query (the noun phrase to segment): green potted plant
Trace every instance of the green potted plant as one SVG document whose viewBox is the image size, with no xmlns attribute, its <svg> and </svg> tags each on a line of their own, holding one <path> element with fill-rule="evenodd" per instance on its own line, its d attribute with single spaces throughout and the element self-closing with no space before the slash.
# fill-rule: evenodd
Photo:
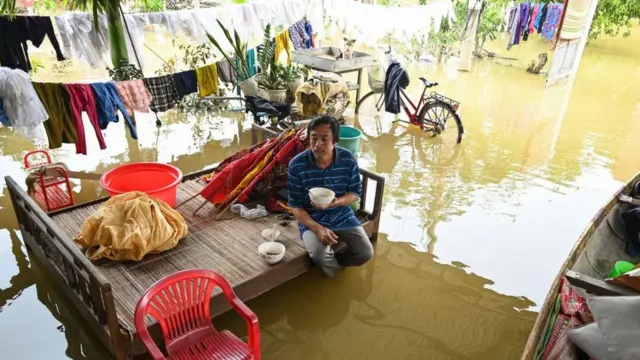
<svg viewBox="0 0 640 360">
<path fill-rule="evenodd" d="M 281 66 L 281 70 L 280 74 L 283 81 L 288 87 L 290 91 L 294 94 L 298 88 L 303 84 L 304 80 L 302 76 L 302 68 L 298 65 L 293 63 L 286 66 Z"/>
<path fill-rule="evenodd" d="M 255 77 L 250 76 L 251 72 L 249 68 L 247 59 L 248 47 L 247 43 L 242 42 L 239 35 L 235 29 L 233 38 L 228 30 L 218 19 L 217 21 L 227 40 L 233 49 L 233 51 L 230 56 L 225 52 L 218 41 L 209 34 L 207 32 L 207 36 L 209 40 L 224 57 L 229 63 L 236 73 L 239 82 L 238 85 L 244 94 L 250 96 L 257 96 L 258 92 L 258 88 Z"/>
<path fill-rule="evenodd" d="M 287 84 L 283 81 L 282 76 L 283 66 L 277 63 L 274 58 L 274 48 L 271 39 L 271 25 L 267 24 L 264 31 L 264 49 L 258 59 L 261 71 L 256 77 L 258 87 L 265 90 L 269 101 L 278 102 L 286 102 L 286 96 Z"/>
</svg>

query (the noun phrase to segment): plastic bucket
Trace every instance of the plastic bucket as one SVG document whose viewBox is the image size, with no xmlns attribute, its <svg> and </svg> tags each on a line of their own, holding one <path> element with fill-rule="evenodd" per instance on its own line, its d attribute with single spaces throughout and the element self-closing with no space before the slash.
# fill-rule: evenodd
<svg viewBox="0 0 640 360">
<path fill-rule="evenodd" d="M 157 199 L 165 201 L 170 207 L 175 207 L 177 198 L 177 189 L 183 177 L 181 170 L 171 165 L 151 162 L 141 162 L 122 165 L 112 169 L 103 174 L 100 180 L 101 186 L 112 196 L 118 195 L 126 192 L 137 191 L 143 192 Z"/>
<path fill-rule="evenodd" d="M 634 269 L 635 265 L 629 262 L 625 261 L 617 261 L 614 266 L 609 275 L 609 278 L 614 278 L 622 275 Z"/>
<path fill-rule="evenodd" d="M 359 153 L 360 143 L 360 138 L 362 137 L 362 133 L 359 129 L 349 126 L 344 125 L 340 126 L 339 139 L 338 145 L 348 150 L 354 154 Z"/>
</svg>

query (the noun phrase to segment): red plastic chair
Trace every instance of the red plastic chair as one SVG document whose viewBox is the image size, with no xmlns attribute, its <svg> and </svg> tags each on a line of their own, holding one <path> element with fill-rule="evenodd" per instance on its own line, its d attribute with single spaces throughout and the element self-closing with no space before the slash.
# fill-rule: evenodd
<svg viewBox="0 0 640 360">
<path fill-rule="evenodd" d="M 140 339 L 154 360 L 167 359 L 214 359 L 218 360 L 235 359 L 260 360 L 260 334 L 257 316 L 237 297 L 227 280 L 219 274 L 210 270 L 185 270 L 163 278 L 151 287 L 138 302 L 134 316 L 136 329 Z M 219 332 L 212 326 L 210 312 L 210 299 L 216 286 L 220 287 L 224 295 L 231 305 L 245 320 L 248 326 L 248 345 L 227 330 Z M 161 326 L 168 356 L 164 355 L 150 336 L 145 321 L 147 315 L 153 317 Z"/>
</svg>

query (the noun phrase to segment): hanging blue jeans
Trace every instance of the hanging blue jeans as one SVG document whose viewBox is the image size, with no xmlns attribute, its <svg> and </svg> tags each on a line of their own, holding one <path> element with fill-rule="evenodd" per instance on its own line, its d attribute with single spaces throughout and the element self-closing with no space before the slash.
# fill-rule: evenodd
<svg viewBox="0 0 640 360">
<path fill-rule="evenodd" d="M 128 114 L 121 98 L 114 83 L 112 81 L 107 83 L 93 83 L 91 86 L 95 95 L 98 117 L 100 125 L 100 129 L 105 130 L 110 122 L 118 123 L 118 120 L 116 110 L 120 110 L 125 119 L 132 138 L 137 140 L 137 133 L 132 121 Z"/>
</svg>

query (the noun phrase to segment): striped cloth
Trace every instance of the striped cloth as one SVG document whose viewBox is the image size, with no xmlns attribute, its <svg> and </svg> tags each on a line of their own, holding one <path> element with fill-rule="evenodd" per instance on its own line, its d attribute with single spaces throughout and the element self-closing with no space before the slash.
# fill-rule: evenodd
<svg viewBox="0 0 640 360">
<path fill-rule="evenodd" d="M 561 29 L 560 30 L 559 38 L 565 40 L 574 40 L 582 37 L 583 36 L 590 9 L 592 4 L 592 0 L 570 0 L 568 3 Z"/>
<path fill-rule="evenodd" d="M 312 205 L 308 193 L 311 188 L 322 187 L 334 190 L 336 198 L 350 192 L 361 197 L 362 185 L 357 162 L 351 152 L 336 145 L 334 152 L 334 162 L 326 169 L 320 169 L 316 164 L 315 159 L 311 150 L 305 150 L 292 159 L 289 165 L 287 180 L 288 195 L 289 199 L 288 205 L 293 208 L 304 208 L 315 222 L 331 230 L 337 230 L 357 227 L 361 225 L 350 206 L 333 207 L 325 210 L 316 209 Z M 299 228 L 301 236 L 307 229 L 303 224 L 299 223 Z"/>
</svg>

